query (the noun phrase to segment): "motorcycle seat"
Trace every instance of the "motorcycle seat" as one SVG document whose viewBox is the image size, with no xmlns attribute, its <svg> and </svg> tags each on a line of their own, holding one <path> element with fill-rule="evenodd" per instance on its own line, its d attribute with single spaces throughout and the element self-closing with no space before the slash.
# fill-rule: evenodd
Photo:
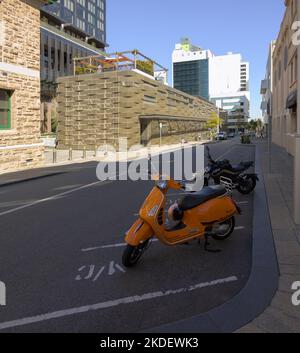
<svg viewBox="0 0 300 353">
<path fill-rule="evenodd" d="M 217 185 L 215 186 L 211 186 L 203 188 L 200 192 L 191 193 L 187 193 L 184 197 L 182 197 L 178 204 L 178 205 L 182 211 L 186 211 L 195 208 L 200 205 L 212 199 L 226 195 L 227 191 L 224 185 Z"/>
<path fill-rule="evenodd" d="M 236 165 L 232 166 L 232 170 L 235 172 L 241 172 L 245 170 L 246 170 L 252 166 L 253 166 L 254 162 L 250 161 L 248 162 L 242 162 L 238 165 Z"/>
</svg>

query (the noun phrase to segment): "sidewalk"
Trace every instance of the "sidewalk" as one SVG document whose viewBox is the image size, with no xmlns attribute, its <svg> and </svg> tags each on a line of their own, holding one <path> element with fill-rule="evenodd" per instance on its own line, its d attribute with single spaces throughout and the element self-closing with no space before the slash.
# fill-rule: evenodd
<svg viewBox="0 0 300 353">
<path fill-rule="evenodd" d="M 257 151 L 261 157 L 265 185 L 268 199 L 270 215 L 277 254 L 280 273 L 279 284 L 278 290 L 271 304 L 265 311 L 265 312 L 249 324 L 237 331 L 239 333 L 262 333 L 266 332 L 273 333 L 277 333 L 281 332 L 286 333 L 300 332 L 300 307 L 293 306 L 291 299 L 293 292 L 291 289 L 293 283 L 300 280 L 300 227 L 296 226 L 293 220 L 293 158 L 289 155 L 281 148 L 272 144 L 271 165 L 271 173 L 269 173 L 269 158 L 266 140 L 261 142 L 256 142 L 257 146 Z"/>
<path fill-rule="evenodd" d="M 104 151 L 72 150 L 72 159 L 70 160 L 70 150 L 63 150 L 45 149 L 45 162 L 44 166 L 64 165 L 81 162 L 95 161 L 106 160 L 110 158 L 111 154 L 113 159 L 116 155 L 109 153 L 104 156 Z M 157 146 L 159 145 L 148 147 L 143 147 L 136 150 L 131 150 L 126 153 L 116 153 L 117 158 L 118 162 L 126 159 L 131 160 L 147 157 L 150 151 L 155 154 L 176 150 L 182 148 L 183 146 L 186 147 L 194 146 L 199 144 L 202 145 L 211 142 L 207 140 L 203 140 L 198 142 L 193 142 L 182 144 L 182 143 L 167 145 Z M 56 154 L 56 162 L 54 162 L 53 154 L 55 150 Z"/>
</svg>

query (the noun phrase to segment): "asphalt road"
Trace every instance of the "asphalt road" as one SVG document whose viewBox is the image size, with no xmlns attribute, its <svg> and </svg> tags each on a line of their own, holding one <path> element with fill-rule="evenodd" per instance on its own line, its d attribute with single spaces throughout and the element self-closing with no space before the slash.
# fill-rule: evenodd
<svg viewBox="0 0 300 353">
<path fill-rule="evenodd" d="M 7 294 L 7 306 L 0 306 L 0 331 L 9 332 L 134 332 L 148 329 L 179 320 L 207 311 L 229 300 L 243 288 L 249 276 L 251 267 L 252 221 L 253 196 L 243 196 L 235 192 L 234 197 L 244 212 L 237 219 L 236 230 L 232 238 L 223 243 L 211 241 L 212 248 L 221 249 L 220 253 L 208 253 L 196 242 L 189 245 L 169 247 L 154 242 L 136 268 L 128 270 L 122 267 L 121 260 L 123 250 L 124 234 L 134 221 L 141 205 L 152 187 L 152 182 L 113 181 L 99 182 L 95 176 L 96 163 L 85 164 L 54 168 L 55 175 L 48 177 L 0 187 L 0 280 L 6 284 Z M 236 163 L 242 160 L 254 160 L 254 151 L 252 147 L 235 145 L 238 141 L 234 140 L 210 145 L 214 157 L 225 157 Z M 170 195 L 170 199 L 175 200 L 177 195 Z"/>
</svg>

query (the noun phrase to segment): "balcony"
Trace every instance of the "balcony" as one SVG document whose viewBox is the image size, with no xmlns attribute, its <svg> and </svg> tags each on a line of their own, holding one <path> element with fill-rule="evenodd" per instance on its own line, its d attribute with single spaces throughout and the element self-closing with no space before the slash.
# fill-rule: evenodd
<svg viewBox="0 0 300 353">
<path fill-rule="evenodd" d="M 261 89 L 260 93 L 263 95 L 264 93 L 265 95 L 267 91 L 270 87 L 270 84 L 269 79 L 265 79 L 261 81 Z"/>
</svg>

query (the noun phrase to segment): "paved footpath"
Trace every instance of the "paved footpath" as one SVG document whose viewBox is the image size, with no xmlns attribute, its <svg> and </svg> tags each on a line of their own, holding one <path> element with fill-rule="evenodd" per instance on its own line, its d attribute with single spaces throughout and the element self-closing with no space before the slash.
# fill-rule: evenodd
<svg viewBox="0 0 300 353">
<path fill-rule="evenodd" d="M 278 290 L 269 307 L 258 317 L 246 326 L 237 331 L 239 333 L 262 333 L 266 332 L 279 333 L 289 333 L 300 332 L 300 306 L 294 306 L 292 303 L 292 296 L 294 292 L 292 289 L 292 284 L 300 280 L 300 227 L 293 222 L 293 158 L 281 148 L 272 144 L 271 155 L 271 170 L 269 163 L 269 156 L 266 140 L 257 142 L 257 152 L 260 153 L 267 195 L 272 226 L 277 254 L 280 273 L 279 286 Z"/>
</svg>

